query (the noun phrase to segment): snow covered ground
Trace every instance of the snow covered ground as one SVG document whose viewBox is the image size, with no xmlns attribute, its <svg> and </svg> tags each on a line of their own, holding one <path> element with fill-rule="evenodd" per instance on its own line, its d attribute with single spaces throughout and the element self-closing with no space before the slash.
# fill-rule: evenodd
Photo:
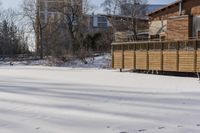
<svg viewBox="0 0 200 133">
<path fill-rule="evenodd" d="M 83 69 L 72 68 L 52 67 L 30 66 L 2 66 L 0 69 L 0 133 L 141 133 L 200 133 L 200 82 L 195 78 L 174 77 L 151 75 L 128 73 L 120 73 L 114 70 L 93 69 L 81 68 Z"/>
<path fill-rule="evenodd" d="M 76 59 L 71 61 L 65 62 L 59 61 L 56 59 L 36 60 L 18 61 L 12 61 L 12 64 L 15 66 L 25 66 L 23 65 L 30 66 L 59 66 L 63 67 L 80 68 L 111 68 L 111 55 L 105 53 L 105 54 L 97 56 L 93 58 L 86 58 L 87 64 L 84 64 L 82 60 Z M 6 66 L 10 65 L 10 61 L 0 61 L 0 66 Z"/>
</svg>

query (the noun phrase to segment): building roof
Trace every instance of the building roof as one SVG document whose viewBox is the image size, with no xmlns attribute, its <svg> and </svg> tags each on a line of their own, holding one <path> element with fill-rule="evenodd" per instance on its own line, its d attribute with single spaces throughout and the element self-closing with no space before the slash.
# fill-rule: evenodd
<svg viewBox="0 0 200 133">
<path fill-rule="evenodd" d="M 159 10 L 156 10 L 148 14 L 148 16 L 150 16 L 157 13 L 161 11 L 163 11 L 169 8 L 173 7 L 177 5 L 181 2 L 185 0 L 176 0 L 175 2 L 171 3 L 170 4 L 158 9 Z"/>
<path fill-rule="evenodd" d="M 151 13 L 166 6 L 167 5 L 161 4 L 148 4 L 147 7 L 147 14 Z"/>
</svg>

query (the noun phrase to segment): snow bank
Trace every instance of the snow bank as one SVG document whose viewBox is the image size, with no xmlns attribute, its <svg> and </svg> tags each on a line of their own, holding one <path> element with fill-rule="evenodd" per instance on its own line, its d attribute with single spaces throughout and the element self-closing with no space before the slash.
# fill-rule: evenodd
<svg viewBox="0 0 200 133">
<path fill-rule="evenodd" d="M 13 61 L 14 66 L 22 66 L 26 65 L 31 66 L 58 66 L 63 67 L 80 68 L 101 68 L 105 69 L 111 68 L 111 55 L 109 54 L 106 54 L 92 58 L 86 58 L 86 59 L 88 63 L 86 64 L 84 64 L 81 60 L 77 59 L 71 61 L 65 62 L 59 62 L 55 60 L 51 59 L 53 60 L 45 59 L 47 60 L 36 60 L 20 61 Z M 10 65 L 10 62 L 8 62 L 0 61 L 0 66 L 6 66 Z"/>
<path fill-rule="evenodd" d="M 138 133 L 142 132 L 147 133 L 200 133 L 200 82 L 195 78 L 176 77 L 152 75 L 128 73 L 120 73 L 113 70 L 95 69 L 78 69 L 58 67 L 20 66 L 9 67 L 5 66 L 0 68 L 0 133 L 31 133 L 35 132 L 42 133 Z"/>
<path fill-rule="evenodd" d="M 67 61 L 64 65 L 60 65 L 62 66 L 76 68 L 111 68 L 111 55 L 109 54 L 104 54 L 106 55 L 99 56 L 92 58 L 88 58 L 86 59 L 88 63 L 86 64 L 85 64 L 81 61 L 80 60 L 76 60 L 68 62 Z"/>
</svg>

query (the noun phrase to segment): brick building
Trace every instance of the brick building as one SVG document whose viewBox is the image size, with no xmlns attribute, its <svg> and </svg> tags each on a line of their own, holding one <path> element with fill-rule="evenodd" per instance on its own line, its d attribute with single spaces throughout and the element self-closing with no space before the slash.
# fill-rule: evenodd
<svg viewBox="0 0 200 133">
<path fill-rule="evenodd" d="M 69 19 L 65 16 L 70 16 L 72 11 L 72 10 L 78 14 L 79 13 L 81 14 L 83 10 L 82 6 L 83 4 L 83 0 L 37 0 L 37 7 L 36 28 L 37 32 L 36 37 L 36 50 L 39 51 L 42 49 L 44 52 L 46 48 L 47 50 L 47 39 L 51 44 L 49 37 L 48 39 L 49 31 L 54 28 L 51 27 L 56 27 L 54 22 L 59 22 L 59 20 L 65 20 Z M 57 28 L 58 35 L 59 34 L 63 36 L 63 38 L 62 39 L 67 41 L 66 39 L 67 37 L 65 29 L 59 28 L 59 29 Z M 76 19 L 77 18 L 70 18 L 70 19 L 69 21 L 71 21 L 71 19 Z M 43 45 L 42 47 L 41 45 L 41 41 Z M 72 23 L 75 24 L 75 21 Z M 45 27 L 46 28 L 41 28 L 41 27 Z M 41 34 L 42 32 L 42 36 L 41 38 Z"/>
<path fill-rule="evenodd" d="M 170 4 L 151 13 L 149 15 L 150 20 L 149 35 L 151 39 L 157 39 L 176 40 L 187 40 L 193 38 L 199 38 L 200 36 L 200 0 L 176 0 L 175 2 Z"/>
<path fill-rule="evenodd" d="M 59 12 L 67 12 L 67 6 L 72 5 L 72 6 L 77 5 L 79 6 L 82 7 L 82 0 L 39 0 L 37 1 L 39 5 L 38 8 L 39 6 L 39 15 L 42 22 L 47 23 L 48 19 L 48 18 L 61 17 L 61 13 Z M 81 9 L 83 8 L 79 8 Z"/>
</svg>

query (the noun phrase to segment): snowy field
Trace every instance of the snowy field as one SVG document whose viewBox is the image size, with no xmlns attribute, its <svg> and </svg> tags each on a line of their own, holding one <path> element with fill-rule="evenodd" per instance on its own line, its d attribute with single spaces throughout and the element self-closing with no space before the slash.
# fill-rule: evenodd
<svg viewBox="0 0 200 133">
<path fill-rule="evenodd" d="M 83 61 L 82 61 L 78 59 L 74 59 L 70 61 L 64 62 L 60 61 L 56 59 L 51 59 L 53 58 L 48 59 L 48 58 L 44 60 L 34 60 L 16 61 L 2 61 L 2 59 L 0 59 L 0 66 L 7 66 L 11 63 L 15 66 L 58 66 L 63 67 L 80 68 L 111 68 L 111 60 L 112 58 L 110 54 L 106 53 L 105 54 L 97 56 L 93 58 L 86 58 L 87 64 L 84 64 Z"/>
<path fill-rule="evenodd" d="M 120 73 L 114 70 L 108 70 L 87 68 L 81 69 L 54 67 L 30 66 L 2 66 L 0 69 L 0 133 L 200 133 L 200 82 L 195 78 L 175 77 L 151 75 L 128 73 Z"/>
</svg>

